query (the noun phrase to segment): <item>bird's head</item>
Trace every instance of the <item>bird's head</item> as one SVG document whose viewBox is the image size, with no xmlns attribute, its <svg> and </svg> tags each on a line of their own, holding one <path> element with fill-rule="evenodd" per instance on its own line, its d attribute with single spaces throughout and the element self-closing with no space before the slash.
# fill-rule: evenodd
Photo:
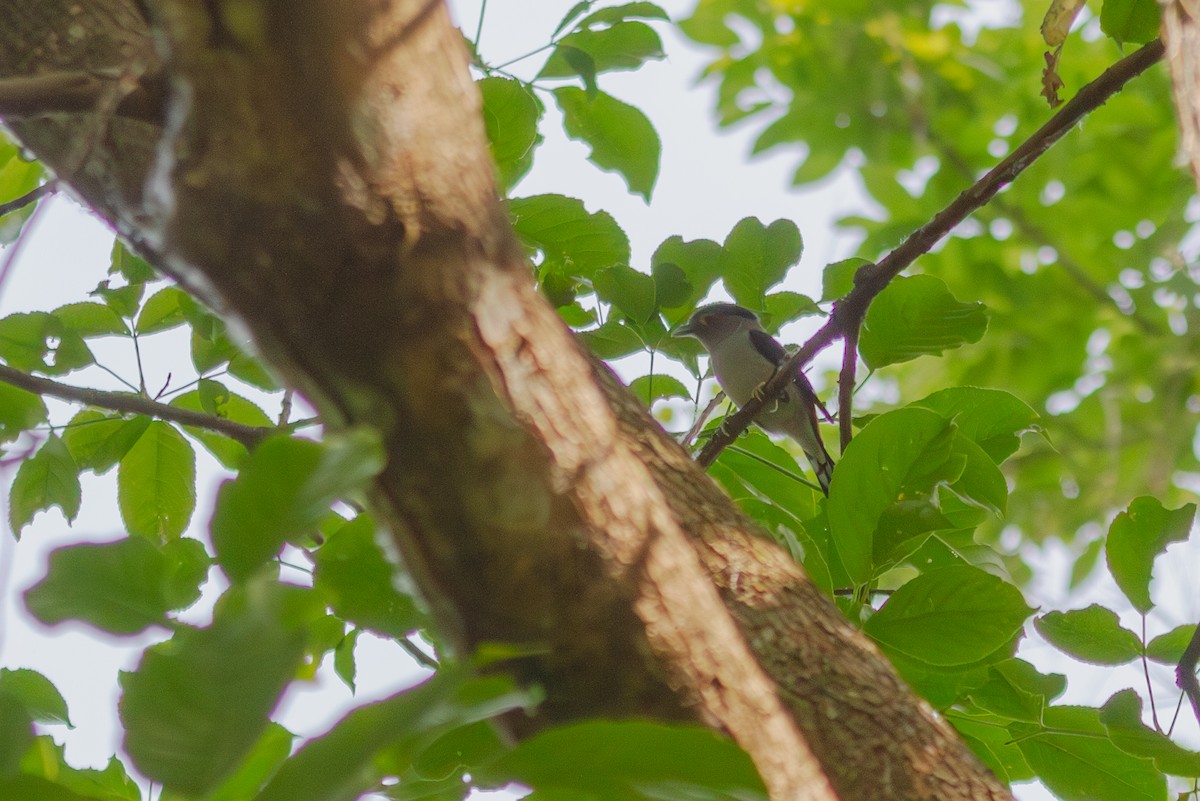
<svg viewBox="0 0 1200 801">
<path fill-rule="evenodd" d="M 763 330 L 758 318 L 752 311 L 733 303 L 715 303 L 697 309 L 685 324 L 674 330 L 674 337 L 689 336 L 696 338 L 711 352 L 714 347 L 730 336 L 741 331 L 756 330 Z"/>
</svg>

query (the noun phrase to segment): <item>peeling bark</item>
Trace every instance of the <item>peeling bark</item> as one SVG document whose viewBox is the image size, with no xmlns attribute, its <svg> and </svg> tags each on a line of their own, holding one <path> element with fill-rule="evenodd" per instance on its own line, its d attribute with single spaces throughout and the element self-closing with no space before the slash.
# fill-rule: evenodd
<svg viewBox="0 0 1200 801">
<path fill-rule="evenodd" d="M 560 721 L 599 716 L 701 721 L 730 735 L 751 754 L 775 799 L 996 799 L 1009 797 L 944 723 L 906 689 L 874 647 L 844 619 L 783 551 L 763 537 L 603 367 L 587 355 L 538 293 L 496 196 L 479 110 L 461 39 L 440 2 L 297 0 L 238 5 L 260 13 L 232 21 L 209 15 L 222 4 L 170 0 L 151 3 L 164 55 L 150 48 L 146 23 L 131 0 L 4 0 L 4 13 L 22 24 L 0 31 L 0 79 L 87 68 L 113 70 L 114 91 L 105 112 L 25 116 L 5 123 L 86 201 L 168 272 L 248 328 L 265 357 L 316 404 L 330 425 L 369 424 L 382 431 L 389 461 L 374 490 L 374 505 L 450 640 L 464 652 L 491 641 L 517 645 L 528 655 L 504 665 L 523 680 L 540 682 L 548 696 L 534 717 L 506 721 L 518 737 Z M 173 88 L 159 125 L 120 116 L 120 100 L 162 70 Z M 85 46 L 63 32 L 86 26 Z"/>
</svg>

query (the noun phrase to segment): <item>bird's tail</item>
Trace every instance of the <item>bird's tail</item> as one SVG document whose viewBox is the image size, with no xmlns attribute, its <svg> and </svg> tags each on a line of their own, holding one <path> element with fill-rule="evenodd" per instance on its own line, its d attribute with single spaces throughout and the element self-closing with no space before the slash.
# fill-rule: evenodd
<svg viewBox="0 0 1200 801">
<path fill-rule="evenodd" d="M 812 467 L 824 494 L 828 496 L 834 465 L 833 459 L 824 447 L 823 443 L 818 440 L 813 448 L 805 448 L 805 454 Z"/>
</svg>

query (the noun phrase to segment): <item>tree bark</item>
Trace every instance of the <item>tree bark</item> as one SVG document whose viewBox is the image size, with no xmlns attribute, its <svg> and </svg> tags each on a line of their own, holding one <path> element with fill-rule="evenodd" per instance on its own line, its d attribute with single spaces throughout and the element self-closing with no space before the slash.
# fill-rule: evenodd
<svg viewBox="0 0 1200 801">
<path fill-rule="evenodd" d="M 435 612 L 442 633 L 465 654 L 488 642 L 520 646 L 506 669 L 546 689 L 546 701 L 532 717 L 506 721 L 517 737 L 565 720 L 597 716 L 699 721 L 727 733 L 751 754 L 774 799 L 988 799 L 1009 797 L 943 721 L 905 687 L 879 653 L 697 467 L 603 366 L 587 355 L 538 292 L 499 202 L 465 51 L 442 3 L 425 0 L 265 0 L 224 19 L 222 3 L 166 0 L 150 3 L 164 50 L 151 48 L 148 24 L 132 0 L 3 0 L 6 26 L 0 27 L 0 109 L 4 80 L 85 70 L 113 78 L 90 113 L 54 101 L 5 120 L 10 129 L 84 200 L 162 269 L 250 331 L 263 356 L 311 399 L 331 426 L 368 424 L 382 432 L 389 460 L 374 489 L 373 508 Z M 157 120 L 144 106 L 165 81 L 171 87 Z"/>
<path fill-rule="evenodd" d="M 1181 150 L 1191 167 L 1194 176 L 1200 186 L 1200 3 L 1195 0 L 1166 0 L 1163 4 L 1163 38 L 1172 79 L 1173 92 L 1181 131 Z"/>
</svg>

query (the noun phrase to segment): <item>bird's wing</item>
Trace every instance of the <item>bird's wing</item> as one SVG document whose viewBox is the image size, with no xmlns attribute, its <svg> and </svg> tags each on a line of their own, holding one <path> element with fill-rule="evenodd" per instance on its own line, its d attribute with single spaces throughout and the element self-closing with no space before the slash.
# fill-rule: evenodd
<svg viewBox="0 0 1200 801">
<path fill-rule="evenodd" d="M 788 355 L 784 346 L 778 341 L 764 331 L 752 330 L 749 333 L 750 339 L 757 352 L 777 368 L 781 365 Z M 817 408 L 827 420 L 833 422 L 830 414 L 817 395 L 803 371 L 797 368 L 793 381 L 803 399 L 813 408 L 814 424 Z"/>
<path fill-rule="evenodd" d="M 749 330 L 750 339 L 757 352 L 777 368 L 786 357 L 786 351 L 783 345 L 764 331 L 756 330 Z"/>
</svg>

